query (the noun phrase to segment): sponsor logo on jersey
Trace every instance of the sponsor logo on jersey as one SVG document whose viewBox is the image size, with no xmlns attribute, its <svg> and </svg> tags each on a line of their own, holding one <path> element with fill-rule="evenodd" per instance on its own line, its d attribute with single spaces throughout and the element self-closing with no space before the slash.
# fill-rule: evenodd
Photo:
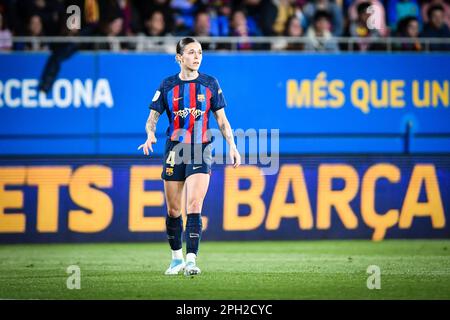
<svg viewBox="0 0 450 320">
<path fill-rule="evenodd" d="M 193 118 L 197 118 L 205 113 L 206 112 L 195 108 L 184 108 L 184 109 L 177 111 L 175 111 L 173 112 L 175 116 L 174 119 L 176 119 L 178 117 L 185 118 L 189 115 L 191 114 L 195 117 Z"/>
</svg>

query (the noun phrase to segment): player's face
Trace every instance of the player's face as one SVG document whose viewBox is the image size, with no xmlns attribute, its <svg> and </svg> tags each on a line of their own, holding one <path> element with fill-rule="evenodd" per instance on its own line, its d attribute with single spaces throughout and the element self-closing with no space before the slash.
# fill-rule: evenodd
<svg viewBox="0 0 450 320">
<path fill-rule="evenodd" d="M 188 69 L 193 71 L 197 71 L 199 68 L 201 64 L 202 60 L 202 49 L 200 44 L 196 42 L 194 42 L 187 45 L 186 46 L 181 57 L 181 62 L 182 66 Z"/>
</svg>

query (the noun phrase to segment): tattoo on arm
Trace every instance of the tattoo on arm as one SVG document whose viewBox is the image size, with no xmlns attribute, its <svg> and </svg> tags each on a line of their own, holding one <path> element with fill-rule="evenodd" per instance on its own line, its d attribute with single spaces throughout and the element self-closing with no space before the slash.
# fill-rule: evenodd
<svg viewBox="0 0 450 320">
<path fill-rule="evenodd" d="M 224 113 L 219 115 L 219 112 L 214 112 L 213 114 L 217 121 L 221 132 L 223 136 L 230 146 L 235 146 L 234 138 L 233 136 L 231 127 Z"/>
<path fill-rule="evenodd" d="M 232 135 L 230 126 L 225 122 L 220 126 L 220 129 L 223 136 L 229 144 L 234 144 L 234 141 Z"/>
<path fill-rule="evenodd" d="M 147 134 L 149 134 L 151 132 L 155 133 L 156 129 L 156 125 L 159 119 L 160 115 L 159 113 L 153 110 L 151 110 L 150 114 L 147 120 L 145 129 L 146 129 Z"/>
</svg>

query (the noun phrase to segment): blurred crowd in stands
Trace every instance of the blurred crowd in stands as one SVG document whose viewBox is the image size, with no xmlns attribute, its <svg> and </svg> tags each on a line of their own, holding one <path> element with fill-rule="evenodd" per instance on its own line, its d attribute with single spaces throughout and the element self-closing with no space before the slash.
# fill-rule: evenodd
<svg viewBox="0 0 450 320">
<path fill-rule="evenodd" d="M 336 52 L 349 49 L 349 44 L 338 42 L 335 37 L 354 37 L 359 39 L 352 44 L 352 50 L 361 51 L 386 50 L 384 42 L 375 43 L 371 40 L 386 37 L 410 38 L 412 41 L 398 41 L 393 44 L 392 50 L 414 51 L 425 51 L 423 38 L 450 38 L 450 5 L 447 0 L 240 0 L 52 0 L 0 0 L 0 51 L 17 50 L 37 51 L 53 49 L 54 44 L 47 44 L 41 41 L 13 42 L 12 36 L 106 36 L 106 42 L 85 44 L 77 49 L 111 50 L 116 51 L 126 50 L 147 51 L 160 50 L 161 44 L 150 39 L 156 36 L 195 36 L 222 37 L 235 36 L 244 37 L 234 47 L 229 43 L 203 43 L 203 50 L 283 50 Z M 305 40 L 298 43 L 279 41 L 267 43 L 258 43 L 245 40 L 246 36 L 283 36 Z M 67 22 L 72 13 L 66 13 L 69 5 L 77 5 L 80 9 L 81 29 L 68 29 Z M 143 40 L 130 43 L 116 41 L 116 36 L 141 36 Z M 431 43 L 427 49 L 441 51 L 450 50 L 449 43 Z M 167 47 L 167 51 L 174 51 L 173 45 Z"/>
</svg>

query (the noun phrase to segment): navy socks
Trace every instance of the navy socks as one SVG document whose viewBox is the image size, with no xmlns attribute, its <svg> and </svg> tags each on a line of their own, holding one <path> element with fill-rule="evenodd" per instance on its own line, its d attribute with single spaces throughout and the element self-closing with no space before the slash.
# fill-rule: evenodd
<svg viewBox="0 0 450 320">
<path fill-rule="evenodd" d="M 186 254 L 191 253 L 197 255 L 199 248 L 199 244 L 201 239 L 202 227 L 202 221 L 200 213 L 193 213 L 187 215 L 187 220 L 185 236 L 186 244 Z M 182 238 L 183 224 L 182 215 L 177 218 L 173 218 L 169 216 L 166 216 L 166 231 L 170 246 L 173 251 L 180 250 L 182 247 Z"/>
<path fill-rule="evenodd" d="M 186 236 L 186 254 L 192 253 L 197 255 L 199 248 L 199 243 L 201 238 L 202 228 L 202 222 L 200 213 L 192 213 L 187 215 L 187 220 L 185 236 Z"/>
<path fill-rule="evenodd" d="M 167 215 L 166 220 L 166 227 L 167 237 L 169 241 L 170 246 L 172 250 L 178 250 L 182 248 L 182 236 L 183 226 L 182 215 L 177 218 L 173 218 Z"/>
</svg>

